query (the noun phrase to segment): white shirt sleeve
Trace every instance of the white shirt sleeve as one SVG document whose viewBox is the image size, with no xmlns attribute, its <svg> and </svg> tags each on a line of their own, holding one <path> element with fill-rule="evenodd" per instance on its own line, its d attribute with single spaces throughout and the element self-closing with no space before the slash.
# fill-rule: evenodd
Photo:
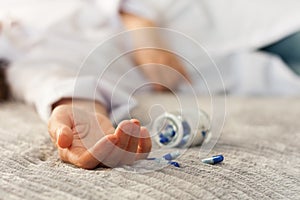
<svg viewBox="0 0 300 200">
<path fill-rule="evenodd" d="M 114 117 L 116 123 L 128 115 L 128 109 L 132 108 L 135 104 L 134 100 L 129 102 L 127 100 L 128 95 L 118 91 L 115 93 L 120 94 L 117 101 L 112 101 L 111 90 L 114 87 L 107 81 L 102 79 L 103 85 L 98 84 L 97 75 L 91 72 L 83 75 L 77 76 L 79 67 L 91 50 L 101 41 L 113 34 L 115 30 L 114 26 L 119 26 L 118 22 L 119 5 L 122 0 L 100 1 L 95 0 L 94 2 L 85 1 L 84 6 L 79 6 L 80 4 L 73 5 L 69 0 L 65 0 L 64 7 L 73 7 L 66 13 L 62 12 L 59 18 L 55 17 L 57 13 L 52 13 L 51 22 L 42 27 L 38 26 L 38 22 L 42 22 L 45 17 L 30 19 L 24 18 L 21 25 L 32 30 L 48 30 L 41 33 L 33 45 L 26 45 L 21 54 L 17 59 L 10 59 L 12 64 L 8 69 L 7 78 L 14 97 L 34 106 L 43 120 L 47 121 L 51 113 L 52 105 L 63 98 L 72 98 L 94 100 L 102 103 L 107 109 L 110 112 L 117 110 L 117 116 Z M 49 12 L 53 11 L 55 6 L 49 7 L 48 1 L 29 0 L 25 2 L 39 2 L 38 6 L 34 7 L 33 11 L 38 10 L 37 7 L 41 6 L 42 10 Z M 16 19 L 23 19 L 22 15 L 30 17 L 26 9 L 26 13 L 17 10 L 13 13 Z M 20 47 L 11 42 L 12 52 L 10 55 L 14 55 Z M 14 0 L 5 10 L 10 11 L 14 7 L 13 3 L 22 0 Z M 8 30 L 8 36 L 11 36 L 12 31 Z M 101 15 L 95 17 L 95 13 L 101 13 Z M 91 22 L 91 18 L 99 20 Z M 2 56 L 10 58 L 8 54 Z M 111 19 L 108 24 L 106 19 Z M 36 15 L 32 12 L 35 17 Z"/>
<path fill-rule="evenodd" d="M 97 87 L 96 82 L 93 77 L 76 77 L 76 74 L 70 70 L 63 68 L 57 64 L 37 63 L 18 62 L 8 68 L 7 79 L 13 96 L 29 104 L 34 105 L 38 113 L 43 120 L 47 121 L 51 113 L 53 104 L 61 99 L 66 98 L 91 99 L 102 103 L 106 108 L 107 106 L 106 102 L 101 93 L 95 92 Z M 76 88 L 81 91 L 76 93 L 74 97 L 74 89 L 75 85 L 80 86 L 80 88 Z"/>
</svg>

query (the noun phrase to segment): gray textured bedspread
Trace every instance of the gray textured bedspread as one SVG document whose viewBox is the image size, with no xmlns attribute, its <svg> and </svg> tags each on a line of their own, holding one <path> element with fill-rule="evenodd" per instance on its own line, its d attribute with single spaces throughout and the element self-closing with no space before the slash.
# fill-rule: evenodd
<svg viewBox="0 0 300 200">
<path fill-rule="evenodd" d="M 178 159 L 181 169 L 171 166 L 155 172 L 140 174 L 100 168 L 93 170 L 84 170 L 62 162 L 58 159 L 58 155 L 49 138 L 46 126 L 39 118 L 32 107 L 12 102 L 0 105 L 0 199 L 117 199 L 300 199 L 300 98 L 286 98 L 240 98 L 228 97 L 226 122 L 220 138 L 210 154 L 211 155 L 223 153 L 225 159 L 223 163 L 216 165 L 203 164 L 199 159 L 199 148 L 195 147 L 189 150 Z M 139 96 L 140 106 L 133 111 L 133 115 L 142 118 L 151 104 L 158 102 L 172 109 L 173 102 L 168 95 Z M 205 110 L 209 108 L 209 99 L 205 98 L 201 102 Z"/>
</svg>

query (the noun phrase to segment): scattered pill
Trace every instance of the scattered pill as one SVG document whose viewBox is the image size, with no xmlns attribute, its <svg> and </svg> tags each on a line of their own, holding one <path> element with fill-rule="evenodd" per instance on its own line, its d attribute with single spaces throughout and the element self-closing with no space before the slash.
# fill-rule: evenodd
<svg viewBox="0 0 300 200">
<path fill-rule="evenodd" d="M 217 156 L 213 156 L 210 158 L 202 159 L 202 162 L 208 164 L 216 164 L 222 162 L 224 159 L 223 155 L 215 155 Z"/>
<path fill-rule="evenodd" d="M 180 156 L 180 155 L 179 151 L 174 151 L 176 152 L 172 152 L 164 155 L 164 156 L 160 158 L 156 158 L 152 157 L 153 158 L 147 158 L 147 160 L 152 160 L 160 164 L 167 164 L 172 165 L 176 167 L 180 167 L 179 163 L 174 161 L 171 160 L 173 160 Z"/>
<path fill-rule="evenodd" d="M 174 161 L 169 161 L 163 158 L 147 158 L 147 160 L 149 160 L 157 162 L 159 164 L 167 164 L 172 165 L 176 167 L 180 167 L 179 163 Z"/>
<path fill-rule="evenodd" d="M 180 166 L 178 162 L 170 161 L 172 162 L 167 163 L 174 166 L 180 168 Z"/>
<path fill-rule="evenodd" d="M 174 160 L 178 157 L 180 156 L 180 155 L 179 151 L 174 151 L 176 152 L 172 152 L 164 155 L 163 158 L 167 160 Z"/>
</svg>

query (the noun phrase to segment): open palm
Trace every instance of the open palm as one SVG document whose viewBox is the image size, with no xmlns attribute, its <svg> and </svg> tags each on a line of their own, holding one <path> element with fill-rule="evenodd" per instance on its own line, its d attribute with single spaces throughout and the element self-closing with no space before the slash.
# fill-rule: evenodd
<svg viewBox="0 0 300 200">
<path fill-rule="evenodd" d="M 151 140 L 148 132 L 145 127 L 140 127 L 139 121 L 134 119 L 122 121 L 115 130 L 110 121 L 105 115 L 89 112 L 82 109 L 73 107 L 69 105 L 64 105 L 55 108 L 49 121 L 49 132 L 52 139 L 57 145 L 60 157 L 63 161 L 68 162 L 80 167 L 90 169 L 94 168 L 100 164 L 110 167 L 113 167 L 124 164 L 131 164 L 136 160 L 146 158 L 151 149 Z"/>
</svg>

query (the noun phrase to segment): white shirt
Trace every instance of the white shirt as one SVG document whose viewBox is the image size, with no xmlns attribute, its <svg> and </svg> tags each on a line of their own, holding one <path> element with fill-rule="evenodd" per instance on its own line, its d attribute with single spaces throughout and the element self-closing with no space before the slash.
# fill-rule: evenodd
<svg viewBox="0 0 300 200">
<path fill-rule="evenodd" d="M 300 93 L 300 87 L 299 78 L 292 74 L 281 60 L 274 56 L 254 52 L 254 49 L 264 46 L 288 35 L 300 29 L 300 14 L 298 10 L 300 2 L 296 0 L 266 0 L 249 1 L 245 0 L 230 0 L 222 2 L 215 0 L 187 0 L 183 1 L 173 0 L 97 0 L 93 1 L 67 0 L 12 0 L 8 2 L 0 2 L 1 20 L 5 22 L 4 34 L 0 38 L 6 45 L 6 51 L 0 51 L 0 56 L 11 58 L 13 63 L 8 72 L 8 77 L 13 93 L 19 98 L 36 106 L 38 113 L 46 121 L 50 113 L 52 104 L 62 98 L 67 97 L 94 99 L 101 102 L 110 110 L 118 110 L 119 116 L 115 116 L 117 121 L 129 113 L 130 108 L 135 104 L 131 95 L 136 86 L 146 83 L 143 77 L 135 71 L 130 71 L 134 63 L 127 57 L 119 61 L 106 70 L 107 65 L 113 59 L 124 52 L 127 47 L 120 43 L 115 43 L 108 39 L 124 30 L 119 15 L 120 9 L 152 20 L 162 27 L 168 28 L 179 32 L 164 30 L 165 36 L 161 36 L 169 45 L 171 50 L 183 56 L 195 64 L 196 68 L 188 67 L 188 71 L 192 77 L 195 91 L 208 95 L 207 91 L 218 92 L 223 91 L 223 84 L 233 94 L 257 94 L 261 95 L 280 94 L 294 95 Z M 93 63 L 88 67 L 82 69 L 78 76 L 78 70 L 87 56 L 100 43 L 99 56 L 87 61 Z M 218 65 L 215 69 L 207 54 L 193 42 L 193 40 L 203 46 Z M 19 21 L 19 25 L 14 28 L 10 27 L 10 20 Z M 204 75 L 205 80 L 201 78 L 199 71 Z M 182 85 L 180 90 L 185 91 L 186 87 Z M 105 72 L 106 76 L 101 76 L 101 72 Z M 122 79 L 126 73 L 126 80 Z M 206 80 L 208 87 L 204 84 Z"/>
</svg>

